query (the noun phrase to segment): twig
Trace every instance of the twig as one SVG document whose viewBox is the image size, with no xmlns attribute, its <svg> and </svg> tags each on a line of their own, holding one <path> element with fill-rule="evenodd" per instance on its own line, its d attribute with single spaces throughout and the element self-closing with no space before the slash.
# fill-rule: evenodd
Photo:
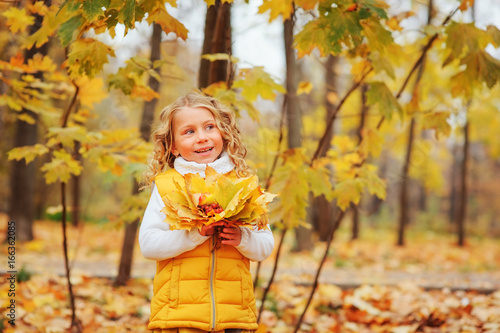
<svg viewBox="0 0 500 333">
<path fill-rule="evenodd" d="M 257 319 L 257 323 L 260 321 L 261 315 L 263 311 L 264 307 L 265 300 L 270 289 L 274 281 L 275 276 L 277 269 L 282 247 L 285 236 L 288 229 L 284 228 L 282 231 L 278 248 L 275 259 L 272 273 L 270 279 L 266 288 L 263 293 L 261 300 L 261 303 Z"/>
<path fill-rule="evenodd" d="M 406 78 L 403 84 L 397 94 L 395 98 L 399 99 L 413 74 L 421 64 L 425 58 L 427 53 L 430 49 L 433 43 L 438 37 L 438 33 L 435 33 L 429 40 L 426 45 L 422 48 L 422 52 L 420 56 L 411 69 Z M 446 25 L 452 17 L 459 9 L 458 7 L 448 15 L 442 23 L 441 26 Z M 376 128 L 378 131 L 385 120 L 385 116 L 382 116 Z"/>
<path fill-rule="evenodd" d="M 281 120 L 280 118 L 279 137 L 275 157 L 269 174 L 266 179 L 265 188 L 268 189 L 271 183 L 272 178 L 276 167 L 279 156 L 280 148 L 284 137 L 283 132 L 284 122 L 286 110 L 286 104 L 288 99 L 285 93 L 284 98 L 282 105 Z M 254 292 L 257 285 L 261 267 L 261 262 L 259 261 L 257 265 L 254 280 Z M 278 253 L 280 250 L 278 248 Z M 277 264 L 275 261 L 275 265 Z"/>
<path fill-rule="evenodd" d="M 327 122 L 325 131 L 311 160 L 310 164 L 312 164 L 319 156 L 323 148 L 326 143 L 327 138 L 336 117 L 341 108 L 347 99 L 359 86 L 363 82 L 367 76 L 373 69 L 372 66 L 368 71 L 364 73 L 360 80 L 354 83 L 344 96 L 330 116 Z"/>
<path fill-rule="evenodd" d="M 317 271 L 312 289 L 307 303 L 297 323 L 295 328 L 294 333 L 297 333 L 300 328 L 301 324 L 311 302 L 316 290 L 319 283 L 319 277 L 321 273 L 322 268 L 328 256 L 329 249 L 331 245 L 334 235 L 336 231 L 339 227 L 342 220 L 345 214 L 345 211 L 340 211 L 338 216 L 332 229 L 328 237 L 328 239 L 324 254 L 320 264 Z"/>
</svg>

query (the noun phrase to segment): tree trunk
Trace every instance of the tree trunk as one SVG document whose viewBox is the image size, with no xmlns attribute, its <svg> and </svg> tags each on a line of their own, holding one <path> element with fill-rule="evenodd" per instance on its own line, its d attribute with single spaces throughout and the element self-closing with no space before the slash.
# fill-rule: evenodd
<svg viewBox="0 0 500 333">
<path fill-rule="evenodd" d="M 216 0 L 214 5 L 210 6 L 207 10 L 205 26 L 205 36 L 202 51 L 202 55 L 206 54 L 221 53 L 231 54 L 231 4 L 226 2 L 222 4 L 220 0 Z M 204 88 L 215 82 L 223 81 L 228 83 L 228 74 L 231 75 L 231 68 L 229 68 L 229 62 L 224 60 L 219 60 L 211 62 L 206 59 L 201 59 L 198 83 L 199 89 Z M 230 81 L 228 85 L 230 86 Z"/>
<path fill-rule="evenodd" d="M 461 171 L 460 178 L 460 192 L 458 208 L 457 217 L 458 239 L 458 246 L 465 246 L 465 223 L 467 208 L 467 197 L 468 193 L 467 182 L 468 162 L 469 148 L 469 124 L 468 119 L 464 127 L 464 138 L 463 151 Z"/>
<path fill-rule="evenodd" d="M 397 245 L 402 246 L 404 245 L 404 234 L 406 223 L 407 225 L 409 221 L 408 214 L 408 201 L 409 169 L 411 161 L 411 154 L 413 146 L 414 139 L 415 123 L 415 119 L 412 117 L 409 128 L 409 132 L 407 148 L 406 153 L 405 163 L 403 169 L 400 197 L 400 214 L 399 219 L 398 238 Z"/>
<path fill-rule="evenodd" d="M 34 205 L 36 173 L 35 162 L 26 165 L 25 159 L 20 161 L 13 161 L 11 165 L 12 166 L 10 179 L 11 193 L 10 207 L 9 212 L 10 218 L 16 222 L 16 239 L 19 241 L 26 241 L 33 240 L 33 223 L 35 215 L 35 203 Z M 24 108 L 21 113 L 27 114 L 36 120 L 33 125 L 21 120 L 16 120 L 16 131 L 14 139 L 14 147 L 19 147 L 36 144 L 37 140 L 37 123 L 38 115 Z M 48 43 L 45 44 L 39 48 L 34 47 L 24 53 L 26 61 L 33 58 L 35 54 L 39 53 L 46 56 L 48 49 Z M 42 25 L 43 17 L 35 14 L 35 22 L 29 29 L 29 34 L 34 34 Z M 41 79 L 44 73 L 34 73 L 35 77 Z M 50 6 L 52 2 L 46 0 L 45 5 Z"/>
<path fill-rule="evenodd" d="M 301 134 L 302 121 L 296 93 L 297 85 L 297 67 L 293 45 L 294 14 L 292 17 L 284 22 L 284 41 L 286 64 L 286 82 L 285 82 L 287 93 L 286 116 L 288 131 L 287 143 L 289 149 L 297 148 L 301 146 L 302 139 Z M 312 249 L 312 229 L 300 226 L 295 230 L 296 242 L 296 246 L 294 250 L 299 251 Z"/>
<path fill-rule="evenodd" d="M 138 220 L 128 224 L 125 231 L 125 235 L 122 248 L 120 263 L 118 271 L 118 275 L 115 282 L 116 285 L 125 285 L 131 276 L 131 270 L 133 262 L 133 254 L 135 245 L 137 230 L 140 221 Z M 157 98 L 145 103 L 144 104 L 143 112 L 140 127 L 141 138 L 148 142 L 151 134 L 151 127 L 153 123 L 156 104 L 157 104 Z M 152 64 L 162 56 L 160 51 L 162 30 L 160 25 L 156 23 L 153 26 L 153 31 L 151 39 L 151 51 L 150 58 Z M 149 76 L 149 85 L 154 92 L 159 92 L 160 88 L 160 83 L 153 76 Z M 137 195 L 139 191 L 139 186 L 134 178 L 133 183 L 132 195 Z M 160 70 L 155 69 L 159 74 Z"/>
<path fill-rule="evenodd" d="M 398 238 L 397 245 L 402 246 L 404 245 L 404 233 L 406 224 L 408 224 L 410 219 L 409 214 L 409 185 L 410 187 L 409 171 L 414 140 L 415 132 L 415 119 L 412 115 L 409 130 L 409 135 L 406 154 L 405 163 L 403 167 L 403 171 L 401 188 L 400 199 L 400 210 L 398 234 Z M 422 62 L 419 64 L 417 76 L 415 80 L 413 96 L 415 96 L 425 68 L 426 58 L 425 53 L 422 57 Z M 429 0 L 427 23 L 429 25 L 431 22 L 433 15 L 433 0 Z"/>
<path fill-rule="evenodd" d="M 312 199 L 312 212 L 314 230 L 318 233 L 320 241 L 326 242 L 334 223 L 333 218 L 335 210 L 335 203 L 327 201 L 325 197 L 323 195 Z M 329 119 L 335 110 L 336 106 L 332 103 L 332 99 L 328 97 L 331 94 L 337 94 L 338 92 L 336 80 L 337 77 L 334 68 L 338 61 L 338 58 L 331 55 L 329 55 L 326 61 L 325 68 L 325 79 L 326 85 L 325 98 L 326 120 Z M 329 145 L 325 145 L 319 155 L 320 157 L 325 156 L 330 147 Z M 327 135 L 326 142 L 330 142 L 333 137 L 334 131 L 332 127 Z"/>
<path fill-rule="evenodd" d="M 450 184 L 449 205 L 448 216 L 450 224 L 454 224 L 457 220 L 456 215 L 457 217 L 457 175 L 459 167 L 459 155 L 458 150 L 456 144 L 453 144 L 452 151 L 452 162 L 450 176 Z"/>
<path fill-rule="evenodd" d="M 362 140 L 362 131 L 365 125 L 366 117 L 368 110 L 367 102 L 367 98 L 366 94 L 368 89 L 368 85 L 364 83 L 361 87 L 361 107 L 360 122 L 356 133 L 358 140 L 358 146 Z M 351 239 L 354 240 L 359 238 L 360 228 L 359 217 L 359 213 L 358 206 L 361 205 L 361 201 L 358 205 L 351 204 L 350 208 L 352 212 L 352 232 Z"/>
</svg>

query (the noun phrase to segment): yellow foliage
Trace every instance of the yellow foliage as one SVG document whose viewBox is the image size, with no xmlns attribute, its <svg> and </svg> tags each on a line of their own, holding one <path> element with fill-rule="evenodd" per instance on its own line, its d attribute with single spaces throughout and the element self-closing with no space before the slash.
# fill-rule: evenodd
<svg viewBox="0 0 500 333">
<path fill-rule="evenodd" d="M 305 81 L 300 81 L 298 85 L 296 94 L 298 95 L 305 94 L 309 94 L 313 88 L 313 86 L 311 82 Z"/>
<path fill-rule="evenodd" d="M 103 79 L 99 77 L 90 79 L 90 78 L 84 75 L 76 78 L 76 83 L 79 88 L 79 95 L 82 106 L 86 106 L 92 109 L 94 104 L 101 101 L 107 97 L 107 93 L 105 89 Z"/>
<path fill-rule="evenodd" d="M 27 29 L 26 28 L 34 23 L 35 17 L 27 13 L 26 8 L 20 9 L 12 6 L 1 14 L 7 19 L 6 24 L 9 26 L 12 33 L 23 32 Z"/>
<path fill-rule="evenodd" d="M 65 151 L 61 150 L 62 151 L 54 151 L 51 161 L 43 165 L 40 170 L 44 172 L 44 176 L 48 185 L 58 180 L 65 183 L 68 182 L 72 175 L 76 176 L 80 175 L 83 169 L 82 165 L 79 161 L 75 160 L 71 154 Z"/>
<path fill-rule="evenodd" d="M 283 22 L 290 18 L 294 10 L 293 0 L 264 0 L 262 4 L 259 8 L 258 13 L 260 14 L 264 13 L 268 11 L 270 12 L 270 16 L 269 21 L 270 22 L 276 19 L 280 14 L 283 18 Z"/>
</svg>

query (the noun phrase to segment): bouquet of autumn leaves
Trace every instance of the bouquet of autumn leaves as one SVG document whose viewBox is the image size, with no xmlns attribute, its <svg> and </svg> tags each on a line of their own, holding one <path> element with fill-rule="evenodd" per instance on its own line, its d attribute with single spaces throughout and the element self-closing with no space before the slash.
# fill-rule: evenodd
<svg viewBox="0 0 500 333">
<path fill-rule="evenodd" d="M 166 220 L 172 230 L 198 228 L 200 231 L 202 226 L 221 221 L 225 221 L 235 226 L 243 226 L 252 228 L 257 225 L 258 229 L 266 228 L 268 221 L 268 212 L 267 205 L 273 200 L 276 195 L 265 192 L 260 187 L 256 176 L 237 178 L 234 171 L 226 175 L 217 173 L 213 168 L 207 166 L 204 178 L 197 174 L 188 174 L 184 176 L 186 192 L 182 186 L 174 180 L 177 191 L 171 191 L 162 197 L 165 207 L 161 211 L 166 214 Z"/>
</svg>

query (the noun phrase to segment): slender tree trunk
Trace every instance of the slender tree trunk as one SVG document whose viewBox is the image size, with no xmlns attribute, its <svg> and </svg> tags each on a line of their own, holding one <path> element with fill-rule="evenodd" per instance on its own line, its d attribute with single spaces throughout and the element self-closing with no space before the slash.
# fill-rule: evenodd
<svg viewBox="0 0 500 333">
<path fill-rule="evenodd" d="M 231 4 L 226 2 L 222 4 L 220 0 L 216 0 L 214 5 L 210 6 L 207 10 L 204 32 L 205 36 L 202 50 L 202 54 L 224 53 L 231 54 Z M 211 62 L 206 59 L 201 59 L 198 81 L 198 88 L 204 88 L 215 82 L 223 81 L 228 82 L 228 76 L 231 72 L 228 61 L 223 60 L 219 60 Z"/>
<path fill-rule="evenodd" d="M 409 134 L 406 154 L 405 163 L 403 167 L 403 171 L 401 188 L 400 199 L 400 212 L 397 245 L 402 246 L 405 244 L 404 238 L 405 227 L 409 222 L 410 218 L 409 213 L 409 188 L 410 184 L 409 174 L 409 170 L 411 163 L 411 156 L 414 142 L 415 132 L 415 119 L 412 115 L 409 130 Z M 426 54 L 422 54 L 421 61 L 418 66 L 417 78 L 415 79 L 413 97 L 416 93 L 425 68 L 426 58 Z M 433 15 L 433 0 L 429 0 L 429 7 L 428 11 L 427 24 L 430 25 Z"/>
<path fill-rule="evenodd" d="M 361 107 L 360 122 L 356 132 L 356 135 L 358 139 L 358 146 L 362 140 L 362 131 L 365 125 L 366 115 L 368 111 L 367 98 L 366 94 L 368 89 L 368 85 L 364 83 L 361 87 Z M 352 232 L 351 239 L 354 240 L 359 238 L 360 229 L 359 212 L 358 206 L 361 205 L 361 201 L 358 205 L 352 204 L 350 208 L 352 212 Z"/>
<path fill-rule="evenodd" d="M 460 192 L 457 216 L 458 240 L 458 246 L 465 246 L 465 223 L 467 208 L 467 197 L 468 193 L 467 180 L 468 167 L 469 147 L 469 123 L 467 119 L 464 129 L 464 138 L 463 151 L 461 171 L 460 178 Z"/>
<path fill-rule="evenodd" d="M 450 176 L 450 186 L 449 205 L 448 216 L 450 224 L 454 224 L 456 222 L 457 210 L 457 174 L 459 166 L 459 155 L 457 147 L 454 142 L 452 149 L 452 156 L 453 154 Z"/>
<path fill-rule="evenodd" d="M 16 239 L 19 241 L 28 241 L 33 239 L 33 223 L 35 215 L 35 203 L 34 205 L 36 174 L 35 161 L 27 165 L 24 159 L 20 161 L 13 161 L 11 165 L 12 166 L 10 179 L 11 193 L 10 207 L 9 212 L 10 218 L 16 221 Z M 36 121 L 33 125 L 21 120 L 16 120 L 16 131 L 14 141 L 14 147 L 18 147 L 37 144 L 37 123 L 38 115 L 24 108 L 20 113 L 29 115 Z M 45 44 L 39 48 L 34 47 L 24 53 L 26 61 L 33 58 L 35 54 L 39 53 L 46 56 L 48 49 L 48 43 Z M 29 34 L 34 34 L 42 25 L 43 17 L 39 15 L 35 15 L 35 22 L 29 29 Z M 43 73 L 36 73 L 33 75 L 41 80 Z M 46 0 L 45 4 L 50 7 L 51 1 Z"/>
<path fill-rule="evenodd" d="M 120 263 L 118 271 L 118 275 L 115 282 L 116 285 L 125 285 L 130 278 L 133 261 L 133 254 L 135 245 L 137 230 L 140 221 L 137 220 L 129 224 L 128 224 L 125 231 L 125 235 L 122 248 Z M 141 138 L 148 142 L 151 134 L 151 127 L 153 123 L 156 104 L 157 104 L 157 98 L 145 103 L 144 104 L 143 112 L 140 127 Z M 161 38 L 162 30 L 160 25 L 156 23 L 153 26 L 153 31 L 151 39 L 151 52 L 150 57 L 151 63 L 161 58 Z M 159 92 L 160 88 L 160 83 L 153 76 L 149 76 L 149 85 L 153 91 Z M 132 195 L 137 195 L 139 192 L 139 186 L 136 180 L 134 178 L 133 183 Z M 155 70 L 159 73 L 159 68 Z"/>
<path fill-rule="evenodd" d="M 320 241 L 326 242 L 329 234 L 334 222 L 333 218 L 335 210 L 335 203 L 327 200 L 324 195 L 312 199 L 311 209 L 312 213 L 314 230 L 318 233 Z M 335 101 L 329 96 L 338 94 L 337 84 L 336 79 L 338 78 L 334 69 L 338 61 L 338 58 L 331 55 L 329 55 L 326 60 L 325 67 L 325 78 L 326 86 L 324 103 L 326 111 L 326 120 L 330 118 L 335 111 L 336 106 L 333 102 Z M 321 157 L 325 156 L 330 147 L 329 145 L 324 145 L 319 155 Z M 328 132 L 326 140 L 330 142 L 334 134 L 333 128 Z"/>
<path fill-rule="evenodd" d="M 408 210 L 408 201 L 409 169 L 411 161 L 411 154 L 413 146 L 414 139 L 415 125 L 415 119 L 412 117 L 409 128 L 409 132 L 407 148 L 406 153 L 405 163 L 403 169 L 400 197 L 400 211 L 398 233 L 398 238 L 397 245 L 402 246 L 405 244 L 404 239 L 405 225 L 409 223 Z"/>
<path fill-rule="evenodd" d="M 297 67 L 293 45 L 294 14 L 292 17 L 284 22 L 284 41 L 286 64 L 286 86 L 287 94 L 286 117 L 288 128 L 288 148 L 292 149 L 300 147 L 302 142 L 301 129 L 302 125 L 301 116 L 296 93 L 297 85 Z M 295 250 L 299 251 L 311 249 L 312 247 L 312 230 L 301 226 L 300 226 L 295 230 L 296 242 Z"/>
</svg>

